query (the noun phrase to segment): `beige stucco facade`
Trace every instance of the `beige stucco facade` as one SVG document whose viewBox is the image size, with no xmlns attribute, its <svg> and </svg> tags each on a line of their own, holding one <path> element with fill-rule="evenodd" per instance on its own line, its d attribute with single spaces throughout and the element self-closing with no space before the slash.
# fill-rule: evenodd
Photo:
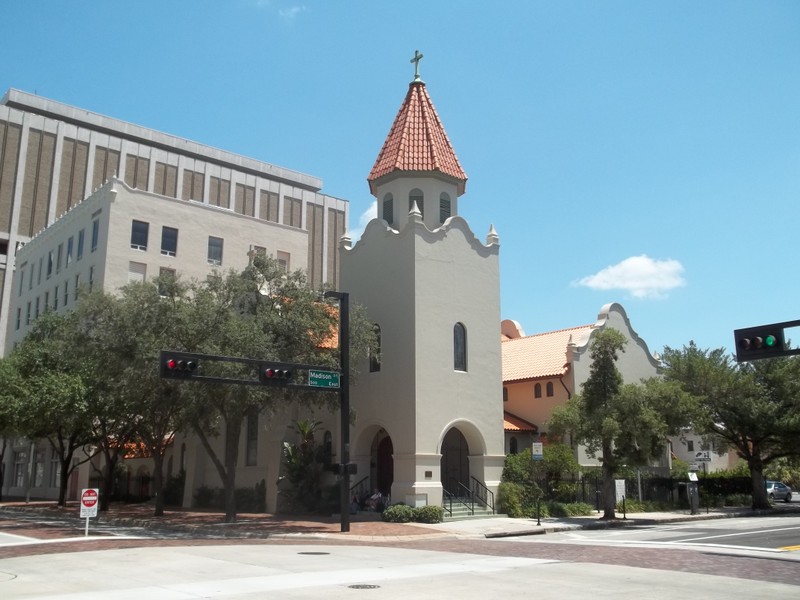
<svg viewBox="0 0 800 600">
<path fill-rule="evenodd" d="M 352 453 L 361 473 L 369 468 L 376 436 L 389 435 L 393 449 L 392 500 L 417 504 L 440 504 L 443 486 L 451 476 L 467 484 L 472 476 L 496 492 L 504 461 L 502 426 L 500 345 L 496 327 L 499 322 L 499 241 L 494 233 L 484 242 L 477 240 L 464 219 L 455 215 L 431 231 L 418 211 L 413 211 L 399 231 L 377 218 L 368 225 L 360 241 L 353 248 L 345 241 L 342 257 L 342 288 L 349 291 L 353 300 L 366 306 L 371 319 L 380 327 L 381 346 L 380 370 L 370 372 L 368 362 L 362 365 L 362 374 L 351 395 L 356 417 Z M 442 472 L 445 436 L 455 428 L 466 442 L 468 473 Z M 467 341 L 466 370 L 454 369 L 454 326 L 463 325 Z M 427 189 L 417 181 L 408 189 Z"/>
</svg>

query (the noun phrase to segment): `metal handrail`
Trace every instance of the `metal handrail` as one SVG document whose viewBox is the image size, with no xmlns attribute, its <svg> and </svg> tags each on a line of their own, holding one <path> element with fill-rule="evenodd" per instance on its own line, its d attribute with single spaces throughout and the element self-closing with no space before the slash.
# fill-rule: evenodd
<svg viewBox="0 0 800 600">
<path fill-rule="evenodd" d="M 473 488 L 471 492 L 472 497 L 489 509 L 495 514 L 494 493 L 482 482 L 471 476 L 472 488 Z"/>
<path fill-rule="evenodd" d="M 459 482 L 451 479 L 449 484 L 446 488 L 443 485 L 443 494 L 448 500 L 450 507 L 449 513 L 452 517 L 452 506 L 454 502 L 463 506 L 468 510 L 471 516 L 474 516 L 474 500 L 470 491 L 466 486 Z M 465 496 L 461 497 L 456 495 L 452 491 L 448 491 L 447 487 L 457 490 L 462 490 L 465 492 Z M 470 503 L 465 502 L 464 498 L 470 499 Z M 444 510 L 448 510 L 446 506 Z"/>
<path fill-rule="evenodd" d="M 364 484 L 366 483 L 370 476 L 366 476 L 350 487 L 350 493 L 351 499 L 355 492 L 360 492 L 364 488 L 369 489 L 369 486 Z"/>
</svg>

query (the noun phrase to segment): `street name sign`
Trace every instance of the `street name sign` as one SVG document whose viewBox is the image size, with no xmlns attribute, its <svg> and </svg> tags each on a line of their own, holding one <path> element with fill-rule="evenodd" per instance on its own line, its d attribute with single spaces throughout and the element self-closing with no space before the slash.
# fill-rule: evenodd
<svg viewBox="0 0 800 600">
<path fill-rule="evenodd" d="M 340 388 L 340 373 L 333 371 L 315 370 L 309 369 L 308 374 L 308 384 L 310 387 L 331 388 Z"/>
</svg>

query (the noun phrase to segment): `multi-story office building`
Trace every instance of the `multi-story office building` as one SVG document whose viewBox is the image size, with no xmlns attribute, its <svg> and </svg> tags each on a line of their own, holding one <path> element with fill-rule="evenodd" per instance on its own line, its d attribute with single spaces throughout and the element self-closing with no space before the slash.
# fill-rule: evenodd
<svg viewBox="0 0 800 600">
<path fill-rule="evenodd" d="M 126 193 L 136 189 L 147 193 L 148 200 L 164 200 L 163 206 L 158 205 L 159 224 L 141 218 L 150 225 L 149 236 L 161 236 L 157 254 L 169 262 L 162 243 L 171 244 L 169 228 L 178 228 L 182 205 L 202 204 L 240 218 L 224 221 L 246 229 L 265 225 L 253 243 L 290 256 L 277 256 L 290 261 L 290 268 L 306 269 L 311 284 L 319 286 L 325 283 L 337 284 L 339 271 L 337 244 L 347 225 L 348 202 L 320 193 L 321 179 L 11 89 L 0 101 L 0 336 L 4 336 L 7 330 L 16 331 L 16 315 L 10 311 L 16 251 L 115 176 L 127 186 Z M 55 244 L 52 269 L 64 268 L 69 254 L 69 237 Z M 126 259 L 105 271 L 107 277 L 131 277 L 129 265 L 138 261 Z M 39 283 L 39 264 L 28 262 L 22 287 Z M 84 232 L 84 252 L 89 252 L 94 220 Z M 76 261 L 80 241 L 78 237 L 73 238 L 72 261 Z M 208 236 L 223 238 L 204 231 L 201 246 L 208 242 Z M 189 238 L 185 233 L 180 234 L 181 250 Z M 246 255 L 228 264 L 233 267 L 246 260 Z M 124 235 L 126 243 L 134 244 L 129 230 Z M 113 287 L 120 282 L 103 281 L 103 287 Z M 61 261 L 58 263 L 58 244 L 63 242 Z M 40 311 L 44 306 L 44 291 L 40 298 Z M 0 351 L 9 345 L 0 339 Z M 140 224 L 138 236 L 147 235 Z M 230 248 L 224 248 L 225 256 L 232 256 Z M 35 319 L 35 296 L 31 309 Z M 24 323 L 27 314 L 19 315 Z"/>
<path fill-rule="evenodd" d="M 254 219 L 233 211 L 194 201 L 188 202 L 130 188 L 123 182 L 113 178 L 17 251 L 15 273 L 8 306 L 11 317 L 6 335 L 6 352 L 25 337 L 37 317 L 46 310 L 69 310 L 76 300 L 81 287 L 97 288 L 113 291 L 132 281 L 145 281 L 166 272 L 187 279 L 204 279 L 213 269 L 240 270 L 248 263 L 250 252 L 267 252 L 290 270 L 296 262 L 304 267 L 307 262 L 308 247 L 307 234 L 300 229 Z"/>
</svg>

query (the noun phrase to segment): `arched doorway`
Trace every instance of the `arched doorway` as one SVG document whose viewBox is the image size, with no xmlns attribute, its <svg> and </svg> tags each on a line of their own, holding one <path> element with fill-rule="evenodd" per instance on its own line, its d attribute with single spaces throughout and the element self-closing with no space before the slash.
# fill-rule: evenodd
<svg viewBox="0 0 800 600">
<path fill-rule="evenodd" d="M 464 489 L 470 490 L 469 449 L 467 441 L 463 434 L 456 428 L 451 428 L 446 434 L 442 443 L 441 456 L 441 470 L 442 484 L 445 490 L 457 496 L 463 495 Z"/>
<path fill-rule="evenodd" d="M 371 484 L 370 488 L 376 488 L 385 496 L 391 495 L 391 488 L 394 479 L 393 456 L 393 444 L 391 438 L 385 430 L 381 429 L 374 437 L 371 447 L 371 471 L 370 476 Z"/>
</svg>

